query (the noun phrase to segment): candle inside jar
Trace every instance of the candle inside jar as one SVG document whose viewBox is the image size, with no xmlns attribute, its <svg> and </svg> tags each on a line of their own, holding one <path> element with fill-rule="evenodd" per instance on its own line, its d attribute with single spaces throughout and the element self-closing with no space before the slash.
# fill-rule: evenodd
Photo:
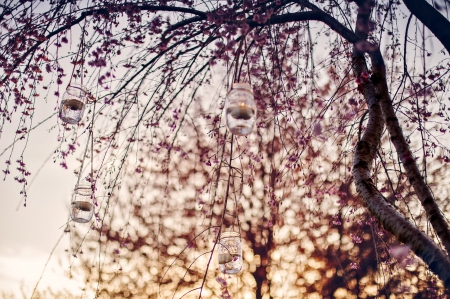
<svg viewBox="0 0 450 299">
<path fill-rule="evenodd" d="M 239 258 L 239 254 L 232 254 L 227 253 L 223 254 L 219 254 L 219 264 L 224 264 L 235 261 Z"/>
<path fill-rule="evenodd" d="M 243 103 L 240 103 L 239 106 L 236 107 L 232 107 L 227 109 L 227 113 L 231 114 L 232 117 L 236 119 L 248 120 L 253 117 L 254 113 L 254 111 L 251 107 L 247 106 Z"/>
<path fill-rule="evenodd" d="M 72 99 L 64 101 L 64 109 L 67 110 L 77 111 L 78 110 L 82 110 L 83 106 L 83 103 L 79 100 L 75 99 Z"/>
<path fill-rule="evenodd" d="M 81 202 L 76 202 L 72 204 L 72 207 L 75 209 L 82 210 L 80 211 L 86 212 L 90 212 L 92 209 L 93 204 L 89 202 L 79 201 Z"/>
</svg>

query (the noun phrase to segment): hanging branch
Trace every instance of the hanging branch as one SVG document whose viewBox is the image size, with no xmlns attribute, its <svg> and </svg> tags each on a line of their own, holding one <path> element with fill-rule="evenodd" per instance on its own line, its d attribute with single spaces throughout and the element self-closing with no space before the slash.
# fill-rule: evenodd
<svg viewBox="0 0 450 299">
<path fill-rule="evenodd" d="M 444 46 L 449 54 L 450 52 L 450 21 L 443 16 L 443 15 L 427 2 L 424 0 L 402 0 L 405 5 L 417 19 L 418 19 L 435 35 Z"/>
<path fill-rule="evenodd" d="M 413 187 L 420 201 L 426 212 L 428 219 L 444 245 L 448 253 L 450 253 L 450 232 L 449 227 L 437 205 L 432 193 L 421 174 L 413 155 L 406 141 L 399 123 L 394 111 L 386 82 L 385 67 L 380 51 L 370 53 L 372 64 L 374 71 L 373 82 L 380 88 L 380 101 L 383 114 L 389 134 L 407 174 L 409 181 Z"/>
<path fill-rule="evenodd" d="M 375 157 L 381 139 L 383 127 L 383 120 L 379 100 L 386 96 L 387 87 L 386 79 L 383 75 L 384 68 L 380 67 L 382 60 L 381 54 L 378 49 L 377 53 L 369 52 L 372 59 L 372 64 L 373 78 L 377 78 L 377 80 L 365 80 L 359 85 L 359 89 L 364 96 L 369 109 L 369 118 L 367 127 L 355 149 L 353 173 L 357 189 L 367 207 L 370 211 L 384 227 L 388 231 L 407 246 L 428 265 L 431 270 L 443 281 L 446 288 L 450 290 L 450 260 L 439 247 L 420 230 L 396 211 L 388 202 L 375 186 L 371 178 L 371 166 Z M 360 78 L 363 73 L 367 71 L 364 55 L 355 45 L 353 52 L 353 66 L 356 77 Z M 370 13 L 362 9 L 358 14 L 357 24 L 362 26 L 356 29 L 356 33 L 365 34 L 367 20 Z"/>
<path fill-rule="evenodd" d="M 227 186 L 225 195 L 224 206 L 221 218 L 221 223 L 219 229 L 215 238 L 213 247 L 211 251 L 211 255 L 209 259 L 207 264 L 207 268 L 203 277 L 202 283 L 199 289 L 200 289 L 199 297 L 197 298 L 201 299 L 202 297 L 202 293 L 208 272 L 210 263 L 212 259 L 213 253 L 220 239 L 220 236 L 222 229 L 224 221 L 228 199 L 230 184 L 232 168 L 232 164 L 233 144 L 234 136 L 232 133 L 231 135 L 230 153 L 229 164 L 229 171 L 228 175 Z M 219 171 L 218 176 L 220 173 Z"/>
</svg>

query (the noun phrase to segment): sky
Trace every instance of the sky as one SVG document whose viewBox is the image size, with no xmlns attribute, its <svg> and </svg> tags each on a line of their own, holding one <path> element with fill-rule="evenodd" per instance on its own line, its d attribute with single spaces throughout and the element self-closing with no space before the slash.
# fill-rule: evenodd
<svg viewBox="0 0 450 299">
<path fill-rule="evenodd" d="M 58 138 L 57 115 L 53 117 L 32 131 L 23 155 L 28 171 L 32 173 L 28 178 L 29 186 L 27 202 L 27 206 L 23 207 L 23 197 L 20 193 L 21 185 L 15 181 L 17 163 L 15 162 L 20 156 L 25 144 L 24 140 L 16 143 L 11 160 L 11 174 L 5 178 L 1 171 L 0 190 L 0 201 L 3 205 L 0 211 L 0 266 L 0 299 L 2 292 L 15 294 L 18 298 L 22 298 L 22 290 L 29 299 L 39 280 L 38 290 L 44 290 L 50 287 L 54 290 L 68 289 L 73 295 L 82 295 L 83 282 L 75 275 L 70 277 L 69 268 L 73 259 L 70 255 L 70 234 L 63 232 L 69 217 L 69 208 L 71 197 L 77 178 L 73 172 L 80 164 L 75 161 L 75 157 L 69 157 L 67 161 L 68 169 L 64 169 L 59 165 L 60 161 L 53 162 L 53 153 L 59 144 Z M 50 95 L 46 101 L 42 96 L 35 99 L 39 102 L 33 118 L 33 126 L 39 123 L 55 113 L 55 104 L 57 100 Z M 15 113 L 11 124 L 5 124 L 0 140 L 0 154 L 14 141 L 14 133 L 17 129 L 19 113 Z M 9 148 L 0 158 L 0 170 L 4 170 L 11 151 Z M 48 94 L 53 95 L 57 84 L 50 84 Z M 47 9 L 47 3 L 41 3 L 36 11 Z M 59 86 L 61 96 L 68 82 Z M 69 51 L 70 45 L 64 45 L 59 51 Z M 74 155 L 79 158 L 82 150 L 78 149 Z M 46 92 L 41 88 L 37 88 L 42 95 Z M 72 265 L 76 267 L 76 258 Z M 88 226 L 88 224 L 78 224 L 77 225 Z M 50 255 L 55 246 L 54 253 Z M 74 33 L 78 32 L 76 27 Z M 50 83 L 45 79 L 46 84 Z"/>
<path fill-rule="evenodd" d="M 80 164 L 73 162 L 69 165 L 69 169 L 65 169 L 60 166 L 58 161 L 54 164 L 52 158 L 48 159 L 58 145 L 56 128 L 48 133 L 49 129 L 57 123 L 54 115 L 50 120 L 38 127 L 31 135 L 24 153 L 24 158 L 27 168 L 31 175 L 28 179 L 29 183 L 34 179 L 28 190 L 27 207 L 23 206 L 21 191 L 21 185 L 14 180 L 15 170 L 3 180 L 4 174 L 0 182 L 0 195 L 2 206 L 0 210 L 0 272 L 0 292 L 13 293 L 19 296 L 22 288 L 29 299 L 41 275 L 52 250 L 62 235 L 69 215 L 69 206 L 72 192 L 77 179 L 72 170 Z M 61 239 L 49 261 L 38 287 L 42 290 L 50 286 L 54 289 L 65 288 L 76 294 L 81 294 L 82 284 L 75 278 L 69 279 L 70 253 L 64 250 L 69 249 L 70 235 L 66 233 Z M 16 125 L 17 124 L 6 124 L 4 132 L 0 141 L 0 153 L 13 142 Z M 42 103 L 40 107 L 36 112 L 33 123 L 38 123 L 54 113 L 54 103 Z M 25 142 L 21 141 L 16 144 L 11 161 L 11 168 L 15 169 L 17 165 L 16 161 L 22 151 Z M 7 150 L 0 158 L 1 171 L 5 169 L 5 162 L 9 156 L 11 150 Z M 40 173 L 36 175 L 41 167 Z"/>
</svg>

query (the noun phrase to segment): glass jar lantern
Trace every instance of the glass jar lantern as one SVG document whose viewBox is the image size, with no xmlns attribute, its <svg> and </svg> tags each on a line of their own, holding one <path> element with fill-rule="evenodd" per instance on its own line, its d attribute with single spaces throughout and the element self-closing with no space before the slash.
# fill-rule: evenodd
<svg viewBox="0 0 450 299">
<path fill-rule="evenodd" d="M 69 124 L 76 124 L 82 119 L 86 104 L 87 100 L 87 95 L 86 88 L 79 84 L 70 84 L 63 95 L 59 112 L 59 115 L 62 121 Z"/>
<path fill-rule="evenodd" d="M 219 262 L 219 269 L 222 273 L 227 274 L 236 274 L 241 270 L 243 261 L 242 260 L 242 246 L 240 238 L 240 234 L 236 232 L 226 232 L 221 234 L 219 244 L 219 252 L 218 256 Z"/>
<path fill-rule="evenodd" d="M 230 132 L 235 135 L 245 136 L 251 134 L 256 118 L 257 110 L 251 86 L 247 83 L 234 83 L 226 99 L 225 107 L 226 115 L 226 120 L 227 126 Z"/>
<path fill-rule="evenodd" d="M 71 219 L 75 222 L 81 223 L 85 223 L 89 221 L 92 217 L 94 210 L 93 200 L 92 198 L 93 192 L 91 187 L 91 183 L 85 181 L 76 185 L 72 196 L 71 207 L 70 212 L 71 210 Z"/>
</svg>

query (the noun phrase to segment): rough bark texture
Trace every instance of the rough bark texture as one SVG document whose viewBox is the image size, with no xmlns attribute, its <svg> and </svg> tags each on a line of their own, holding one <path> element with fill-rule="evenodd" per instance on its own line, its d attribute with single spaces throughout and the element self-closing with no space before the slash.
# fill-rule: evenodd
<svg viewBox="0 0 450 299">
<path fill-rule="evenodd" d="M 447 289 L 450 289 L 450 259 L 435 243 L 394 209 L 386 200 L 373 184 L 371 177 L 371 166 L 381 139 L 384 122 L 379 100 L 387 95 L 390 100 L 384 73 L 384 63 L 379 49 L 371 54 L 373 76 L 373 80 L 365 80 L 359 85 L 359 89 L 365 98 L 369 109 L 369 117 L 367 127 L 361 139 L 357 144 L 355 151 L 353 173 L 357 189 L 369 211 L 374 215 L 382 226 L 408 247 L 429 266 L 430 270 L 434 272 L 444 283 Z M 367 36 L 368 28 L 367 28 L 370 6 L 363 6 L 367 1 L 361 4 L 356 23 L 356 33 L 360 36 Z M 356 77 L 361 78 L 362 73 L 367 71 L 364 54 L 355 46 L 353 52 L 353 69 Z M 400 130 L 399 135 L 404 136 Z"/>
<path fill-rule="evenodd" d="M 378 95 L 375 95 L 375 89 L 371 83 L 367 82 L 362 90 L 369 107 L 369 118 L 367 127 L 361 139 L 358 143 L 355 152 L 353 173 L 357 189 L 369 211 L 374 215 L 382 226 L 408 247 L 429 266 L 430 270 L 434 272 L 444 283 L 447 289 L 450 289 L 450 261 L 445 253 L 431 240 L 417 228 L 395 210 L 392 207 L 385 199 L 373 184 L 370 174 L 370 167 L 376 154 L 376 150 L 380 141 L 383 127 L 383 123 L 381 109 L 377 99 Z"/>
<path fill-rule="evenodd" d="M 428 265 L 430 270 L 436 274 L 443 282 L 446 288 L 450 290 L 450 262 L 446 254 L 438 247 L 425 235 L 416 227 L 398 213 L 383 197 L 369 179 L 364 179 L 365 175 L 369 169 L 361 165 L 364 160 L 360 158 L 358 148 L 355 157 L 355 163 L 360 162 L 360 165 L 355 165 L 353 172 L 358 191 L 363 199 L 368 209 L 377 219 L 382 226 L 396 237 L 401 242 L 407 246 Z"/>
<path fill-rule="evenodd" d="M 441 240 L 448 253 L 450 252 L 450 231 L 448 225 L 439 209 L 431 192 L 420 172 L 416 162 L 405 138 L 393 108 L 386 81 L 385 66 L 380 51 L 370 52 L 372 67 L 374 71 L 373 81 L 380 93 L 380 102 L 386 125 L 392 141 L 403 164 L 409 180 L 413 187 L 426 212 L 428 219 L 436 233 Z"/>
<path fill-rule="evenodd" d="M 443 15 L 427 2 L 424 0 L 403 0 L 404 3 L 414 16 L 418 18 L 440 41 L 444 46 L 450 54 L 450 22 Z"/>
</svg>

